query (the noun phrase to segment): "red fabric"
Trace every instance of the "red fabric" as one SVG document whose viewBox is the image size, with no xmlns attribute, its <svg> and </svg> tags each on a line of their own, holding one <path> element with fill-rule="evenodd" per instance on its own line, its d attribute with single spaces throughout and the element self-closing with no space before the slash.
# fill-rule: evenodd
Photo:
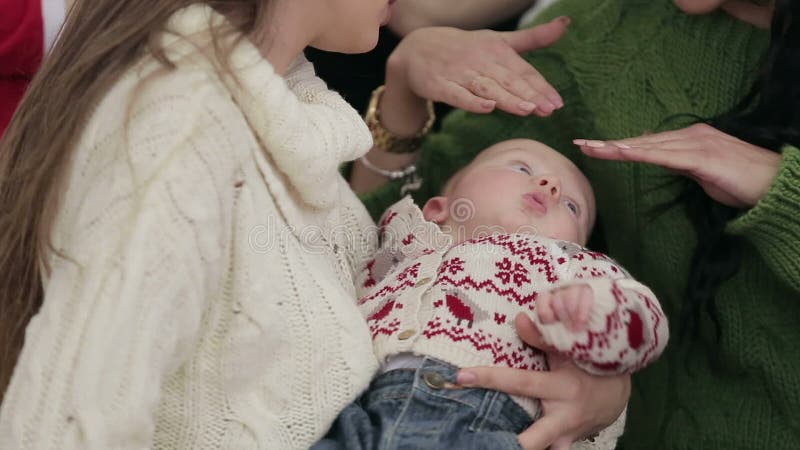
<svg viewBox="0 0 800 450">
<path fill-rule="evenodd" d="M 44 53 L 44 26 L 42 13 L 41 0 L 0 0 L 0 136 L 4 132 L 26 89 L 36 71 L 39 67 Z"/>
</svg>

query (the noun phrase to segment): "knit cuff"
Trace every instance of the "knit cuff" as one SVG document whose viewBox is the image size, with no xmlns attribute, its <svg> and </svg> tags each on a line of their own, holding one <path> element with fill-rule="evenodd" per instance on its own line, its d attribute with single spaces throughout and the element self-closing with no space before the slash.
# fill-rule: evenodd
<svg viewBox="0 0 800 450">
<path fill-rule="evenodd" d="M 727 232 L 745 237 L 754 245 L 767 263 L 785 280 L 796 289 L 800 289 L 800 237 L 800 149 L 786 146 L 783 151 L 783 159 L 778 174 L 768 192 L 754 207 L 738 218 L 730 222 L 726 228 Z"/>
<path fill-rule="evenodd" d="M 605 329 L 608 317 L 614 314 L 617 309 L 617 305 L 611 292 L 614 280 L 607 278 L 596 278 L 594 279 L 580 279 L 564 282 L 553 286 L 553 290 L 580 285 L 587 285 L 592 291 L 594 300 L 590 312 L 587 329 L 579 332 L 573 331 L 564 324 L 558 321 L 548 324 L 542 324 L 538 309 L 534 309 L 533 320 L 546 342 L 553 346 L 561 353 L 568 354 L 574 351 L 576 343 L 588 341 L 588 332 L 601 332 Z M 587 365 L 591 365 L 591 361 L 587 361 Z"/>
<path fill-rule="evenodd" d="M 597 375 L 610 375 L 635 372 L 657 358 L 665 348 L 669 333 L 666 318 L 651 290 L 637 281 L 629 278 L 615 279 L 602 277 L 579 279 L 556 285 L 555 289 L 584 284 L 592 289 L 594 300 L 585 330 L 575 332 L 560 322 L 542 324 L 538 310 L 534 310 L 533 320 L 545 340 L 563 354 L 572 358 L 574 363 L 585 371 Z"/>
</svg>

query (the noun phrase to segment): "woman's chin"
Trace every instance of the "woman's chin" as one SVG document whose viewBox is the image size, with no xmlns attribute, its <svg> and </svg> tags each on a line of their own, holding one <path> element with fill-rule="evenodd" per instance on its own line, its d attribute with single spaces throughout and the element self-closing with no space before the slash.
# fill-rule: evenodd
<svg viewBox="0 0 800 450">
<path fill-rule="evenodd" d="M 673 0 L 676 6 L 687 14 L 698 15 L 709 13 L 719 8 L 727 0 Z"/>
</svg>

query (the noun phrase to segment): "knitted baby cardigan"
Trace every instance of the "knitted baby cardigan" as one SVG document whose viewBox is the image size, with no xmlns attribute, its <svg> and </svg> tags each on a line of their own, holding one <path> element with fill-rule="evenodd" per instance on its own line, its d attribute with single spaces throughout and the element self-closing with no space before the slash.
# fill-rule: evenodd
<svg viewBox="0 0 800 450">
<path fill-rule="evenodd" d="M 27 328 L 25 345 L 0 412 L 0 449 L 140 449 L 144 448 L 211 449 L 306 449 L 324 433 L 341 409 L 366 387 L 377 366 L 366 325 L 355 304 L 354 269 L 375 252 L 374 223 L 338 172 L 337 166 L 366 152 L 372 146 L 369 132 L 356 112 L 314 75 L 313 67 L 301 56 L 281 78 L 246 38 L 228 53 L 237 81 L 215 70 L 214 52 L 208 41 L 209 20 L 218 25 L 223 20 L 206 6 L 192 6 L 174 16 L 162 41 L 178 68 L 166 71 L 149 55 L 117 81 L 95 109 L 72 158 L 52 239 L 53 245 L 43 307 Z"/>
<path fill-rule="evenodd" d="M 566 106 L 549 118 L 519 118 L 501 113 L 483 116 L 457 112 L 445 118 L 442 131 L 426 140 L 418 170 L 427 182 L 416 197 L 420 204 L 481 149 L 500 140 L 517 137 L 535 138 L 563 152 L 582 168 L 594 186 L 597 198 L 599 225 L 595 234 L 606 246 L 600 246 L 656 293 L 670 322 L 672 341 L 661 358 L 634 376 L 626 431 L 620 447 L 688 449 L 739 448 L 800 448 L 800 206 L 800 150 L 787 146 L 778 175 L 764 199 L 729 224 L 726 231 L 740 237 L 745 248 L 740 271 L 720 287 L 712 310 L 703 310 L 698 317 L 699 335 L 684 332 L 685 288 L 696 237 L 690 222 L 681 206 L 657 214 L 657 208 L 674 200 L 682 188 L 680 176 L 654 166 L 594 160 L 580 154 L 571 142 L 573 138 L 613 139 L 685 126 L 692 120 L 674 115 L 690 113 L 709 118 L 734 106 L 750 87 L 768 40 L 768 34 L 721 12 L 693 17 L 680 12 L 669 0 L 560 0 L 537 20 L 543 22 L 565 13 L 573 19 L 565 36 L 554 47 L 526 56 L 563 96 Z M 399 197 L 397 183 L 364 199 L 375 217 Z"/>
<path fill-rule="evenodd" d="M 380 223 L 381 248 L 356 278 L 360 309 L 368 322 L 376 355 L 381 363 L 394 355 L 406 352 L 434 357 L 459 367 L 490 365 L 532 370 L 547 370 L 546 355 L 524 343 L 515 332 L 514 319 L 519 313 L 528 313 L 540 327 L 544 338 L 586 371 L 601 375 L 634 372 L 657 358 L 667 343 L 668 331 L 666 320 L 653 293 L 603 254 L 589 251 L 576 244 L 528 234 L 496 234 L 475 238 L 456 244 L 434 223 L 427 221 L 409 196 L 387 210 Z M 560 322 L 542 325 L 535 306 L 538 293 L 578 283 L 588 284 L 594 292 L 594 302 L 586 330 L 573 333 Z M 540 413 L 539 402 L 529 398 L 514 398 L 535 419 Z"/>
</svg>

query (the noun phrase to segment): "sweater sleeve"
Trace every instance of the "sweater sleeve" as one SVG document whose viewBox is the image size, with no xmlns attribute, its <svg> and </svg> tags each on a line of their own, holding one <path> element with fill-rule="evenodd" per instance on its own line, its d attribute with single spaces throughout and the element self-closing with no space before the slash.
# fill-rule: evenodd
<svg viewBox="0 0 800 450">
<path fill-rule="evenodd" d="M 800 292 L 800 222 L 800 149 L 790 146 L 783 149 L 783 160 L 777 176 L 767 194 L 750 210 L 728 224 L 727 231 L 732 234 L 742 236 L 755 246 L 765 262 L 779 278 L 796 291 Z"/>
<path fill-rule="evenodd" d="M 224 148 L 225 138 L 212 120 L 200 119 L 193 124 L 191 118 L 202 113 L 173 110 L 172 102 L 163 109 L 167 115 L 143 127 L 131 126 L 130 135 L 138 148 L 117 153 L 116 161 L 98 170 L 98 165 L 108 164 L 115 140 L 77 161 L 67 195 L 55 241 L 60 256 L 52 256 L 43 305 L 26 330 L 25 343 L 0 413 L 0 448 L 33 449 L 138 449 L 151 447 L 162 383 L 181 366 L 197 345 L 203 315 L 210 301 L 220 292 L 227 252 L 225 193 L 220 158 L 232 149 Z M 154 123 L 171 117 L 176 129 Z M 75 205 L 77 213 L 67 211 Z"/>
<path fill-rule="evenodd" d="M 546 341 L 562 352 L 570 356 L 578 366 L 591 373 L 599 375 L 611 375 L 621 373 L 630 373 L 643 367 L 658 357 L 666 346 L 669 331 L 666 318 L 655 296 L 650 289 L 632 278 L 610 258 L 602 254 L 584 250 L 573 256 L 571 262 L 575 270 L 574 279 L 557 285 L 555 289 L 586 283 L 593 290 L 594 300 L 587 328 L 580 332 L 573 332 L 561 323 L 542 324 L 537 313 L 534 318 Z"/>
</svg>

